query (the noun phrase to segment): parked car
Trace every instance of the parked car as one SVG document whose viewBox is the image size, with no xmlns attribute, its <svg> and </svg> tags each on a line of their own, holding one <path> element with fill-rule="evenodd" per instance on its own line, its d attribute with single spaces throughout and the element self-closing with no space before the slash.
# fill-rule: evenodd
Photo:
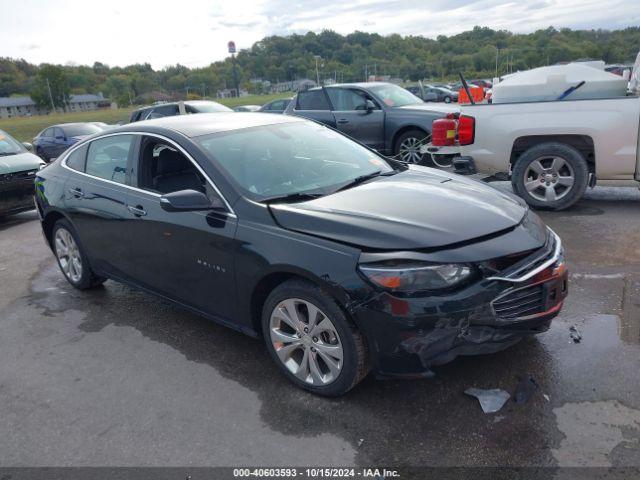
<svg viewBox="0 0 640 480">
<path fill-rule="evenodd" d="M 572 101 L 570 97 L 561 101 L 529 102 L 464 105 L 459 120 L 444 120 L 451 126 L 442 128 L 452 132 L 448 140 L 440 135 L 438 143 L 434 135 L 434 145 L 439 146 L 448 142 L 459 147 L 459 158 L 453 160 L 460 173 L 479 173 L 511 180 L 515 192 L 533 207 L 559 210 L 568 208 L 580 199 L 588 186 L 594 187 L 598 180 L 640 180 L 640 157 L 638 149 L 638 126 L 640 122 L 640 99 L 636 96 Z"/>
<path fill-rule="evenodd" d="M 428 85 L 424 85 L 421 90 L 419 86 L 406 87 L 407 90 L 426 102 L 441 102 L 450 103 L 458 101 L 458 93 L 447 88 Z"/>
<path fill-rule="evenodd" d="M 268 113 L 272 113 L 281 114 L 285 111 L 292 99 L 293 98 L 286 98 L 282 99 L 274 100 L 263 105 L 259 110 L 259 112 Z"/>
<path fill-rule="evenodd" d="M 57 157 L 68 148 L 76 143 L 86 137 L 105 130 L 106 129 L 102 126 L 92 122 L 86 123 L 70 123 L 54 125 L 40 132 L 33 140 L 33 145 L 35 153 L 44 160 L 48 162 Z"/>
<path fill-rule="evenodd" d="M 405 162 L 418 163 L 422 161 L 421 144 L 428 141 L 433 120 L 444 117 L 447 113 L 458 110 L 452 107 L 426 105 L 422 100 L 401 87 L 387 83 L 372 82 L 368 83 L 339 84 L 311 89 L 299 93 L 289 105 L 285 113 L 310 118 L 337 129 L 385 155 L 392 155 Z"/>
<path fill-rule="evenodd" d="M 255 112 L 260 110 L 262 106 L 256 105 L 244 105 L 240 106 L 237 106 L 232 109 L 236 112 Z"/>
<path fill-rule="evenodd" d="M 40 158 L 30 152 L 27 147 L 31 148 L 31 144 L 21 144 L 7 133 L 0 129 L 0 217 L 34 209 L 34 183 L 37 171 L 46 165 Z"/>
<path fill-rule="evenodd" d="M 79 290 L 94 287 L 109 278 L 144 289 L 240 331 L 264 339 L 268 351 L 285 376 L 299 386 L 321 395 L 343 395 L 373 369 L 379 375 L 419 376 L 459 355 L 493 352 L 511 346 L 521 338 L 544 331 L 563 306 L 567 277 L 560 240 L 519 198 L 470 179 L 391 160 L 318 123 L 291 116 L 220 114 L 165 118 L 121 127 L 80 143 L 39 174 L 37 204 L 44 234 L 66 279 Z"/>
<path fill-rule="evenodd" d="M 204 100 L 191 100 L 193 101 L 171 102 L 163 103 L 155 105 L 146 106 L 133 111 L 130 117 L 130 123 L 145 120 L 170 116 L 189 114 L 205 113 L 228 112 L 232 112 L 233 110 L 217 102 Z"/>
</svg>

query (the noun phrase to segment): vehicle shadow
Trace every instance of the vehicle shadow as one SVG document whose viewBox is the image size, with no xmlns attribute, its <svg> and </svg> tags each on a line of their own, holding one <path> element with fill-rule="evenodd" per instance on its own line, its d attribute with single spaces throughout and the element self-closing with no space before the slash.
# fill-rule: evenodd
<svg viewBox="0 0 640 480">
<path fill-rule="evenodd" d="M 256 393 L 261 403 L 260 418 L 271 430 L 294 437 L 312 437 L 328 433 L 339 436 L 352 444 L 357 453 L 356 462 L 361 465 L 452 465 L 469 464 L 513 465 L 548 464 L 553 462 L 547 447 L 555 440 L 549 438 L 549 431 L 555 431 L 553 416 L 540 393 L 524 406 L 509 401 L 498 414 L 485 416 L 475 398 L 464 395 L 466 388 L 501 388 L 513 393 L 520 376 L 533 375 L 543 392 L 552 376 L 548 352 L 537 339 L 528 339 L 504 352 L 478 357 L 463 357 L 435 370 L 435 378 L 423 380 L 377 380 L 370 375 L 347 395 L 334 399 L 317 397 L 295 387 L 280 374 L 260 340 L 253 339 L 142 292 L 111 282 L 96 290 L 77 292 L 67 285 L 55 267 L 48 266 L 39 281 L 50 287 L 31 294 L 31 302 L 45 309 L 44 315 L 58 315 L 69 309 L 85 312 L 86 316 L 78 328 L 85 332 L 98 332 L 110 325 L 133 327 L 148 339 L 170 346 L 191 361 L 208 365 L 225 377 Z M 64 291 L 64 295 L 52 291 L 51 286 Z"/>
<path fill-rule="evenodd" d="M 23 224 L 38 219 L 35 209 L 29 211 L 13 215 L 4 216 L 0 216 L 0 232 L 1 232 L 15 226 Z"/>
</svg>

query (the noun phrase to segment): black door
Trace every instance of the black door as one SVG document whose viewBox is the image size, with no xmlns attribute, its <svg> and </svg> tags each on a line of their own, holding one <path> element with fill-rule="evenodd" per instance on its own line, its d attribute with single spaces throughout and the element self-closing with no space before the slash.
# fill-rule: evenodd
<svg viewBox="0 0 640 480">
<path fill-rule="evenodd" d="M 129 219 L 127 223 L 132 239 L 132 254 L 136 267 L 136 278 L 146 288 L 224 320 L 232 320 L 235 307 L 234 240 L 237 224 L 236 216 L 224 211 L 192 212 L 167 212 L 160 207 L 161 194 L 187 189 L 203 190 L 211 199 L 218 195 L 192 161 L 183 154 L 173 143 L 154 137 L 143 137 L 140 148 L 138 167 L 134 174 L 138 190 L 132 191 L 129 197 Z"/>
<path fill-rule="evenodd" d="M 332 114 L 330 104 L 323 88 L 319 88 L 306 91 L 300 92 L 292 102 L 294 105 L 287 108 L 292 114 L 312 119 L 320 122 L 335 128 L 336 126 L 334 115 Z"/>
<path fill-rule="evenodd" d="M 73 151 L 64 161 L 73 172 L 69 174 L 65 186 L 65 195 L 67 210 L 78 232 L 81 242 L 89 257 L 92 267 L 107 274 L 127 279 L 132 272 L 130 253 L 130 236 L 124 227 L 124 223 L 130 216 L 126 207 L 130 188 L 126 186 L 129 180 L 127 175 L 128 165 L 132 158 L 134 139 L 134 135 L 115 135 L 95 140 L 88 145 Z"/>
<path fill-rule="evenodd" d="M 384 148 L 384 127 L 385 113 L 374 100 L 363 91 L 356 89 L 330 87 L 326 89 L 332 104 L 336 125 L 339 130 L 372 148 L 380 150 Z M 375 108 L 371 110 L 367 110 L 367 100 L 371 101 Z"/>
</svg>

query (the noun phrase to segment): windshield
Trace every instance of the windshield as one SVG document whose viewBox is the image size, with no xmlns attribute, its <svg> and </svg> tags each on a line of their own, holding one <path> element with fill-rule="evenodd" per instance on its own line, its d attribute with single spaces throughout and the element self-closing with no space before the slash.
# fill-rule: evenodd
<svg viewBox="0 0 640 480">
<path fill-rule="evenodd" d="M 23 153 L 24 149 L 21 144 L 14 139 L 6 133 L 0 129 L 0 156 L 5 156 L 18 154 L 19 153 Z"/>
<path fill-rule="evenodd" d="M 102 131 L 102 128 L 94 124 L 79 124 L 77 125 L 65 125 L 63 128 L 64 132 L 67 137 L 71 137 L 84 136 L 91 135 Z"/>
<path fill-rule="evenodd" d="M 407 105 L 419 104 L 423 103 L 423 101 L 407 90 L 396 85 L 388 84 L 369 87 L 369 90 L 381 99 L 387 106 L 394 107 L 399 107 Z"/>
<path fill-rule="evenodd" d="M 342 135 L 316 123 L 306 121 L 262 126 L 202 136 L 195 139 L 232 180 L 245 196 L 260 201 L 284 196 L 309 193 L 328 194 L 365 175 L 393 172 L 393 168 L 380 156 Z"/>
<path fill-rule="evenodd" d="M 215 102 L 203 102 L 201 103 L 195 103 L 190 106 L 196 111 L 200 113 L 206 113 L 225 112 L 232 111 L 231 109 L 225 106 Z"/>
</svg>

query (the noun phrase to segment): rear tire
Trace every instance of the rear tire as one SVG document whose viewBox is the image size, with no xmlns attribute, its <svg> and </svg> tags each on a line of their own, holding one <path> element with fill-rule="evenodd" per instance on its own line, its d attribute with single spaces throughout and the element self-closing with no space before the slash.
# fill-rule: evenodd
<svg viewBox="0 0 640 480">
<path fill-rule="evenodd" d="M 263 307 L 262 320 L 263 335 L 270 354 L 284 375 L 296 385 L 315 394 L 332 397 L 343 395 L 360 382 L 369 372 L 367 349 L 362 335 L 346 316 L 336 302 L 316 285 L 302 280 L 289 280 L 276 287 L 268 297 Z"/>
<path fill-rule="evenodd" d="M 98 286 L 107 280 L 97 275 L 91 270 L 88 259 L 73 227 L 67 219 L 60 219 L 54 225 L 51 239 L 52 247 L 60 268 L 67 281 L 74 287 L 80 290 L 84 290 Z"/>
<path fill-rule="evenodd" d="M 397 138 L 394 147 L 394 152 L 395 158 L 406 163 L 415 164 L 421 164 L 423 160 L 423 156 L 419 151 L 420 147 L 425 143 L 425 139 L 429 137 L 429 134 L 422 130 L 418 129 L 412 129 L 405 132 Z"/>
<path fill-rule="evenodd" d="M 568 208 L 579 200 L 583 195 L 589 182 L 589 171 L 587 162 L 578 150 L 567 144 L 549 142 L 536 145 L 524 152 L 516 162 L 512 172 L 512 184 L 514 191 L 532 207 L 542 209 L 560 210 Z"/>
<path fill-rule="evenodd" d="M 444 102 L 447 103 L 451 103 L 452 101 L 451 97 L 447 96 L 444 98 Z"/>
</svg>

